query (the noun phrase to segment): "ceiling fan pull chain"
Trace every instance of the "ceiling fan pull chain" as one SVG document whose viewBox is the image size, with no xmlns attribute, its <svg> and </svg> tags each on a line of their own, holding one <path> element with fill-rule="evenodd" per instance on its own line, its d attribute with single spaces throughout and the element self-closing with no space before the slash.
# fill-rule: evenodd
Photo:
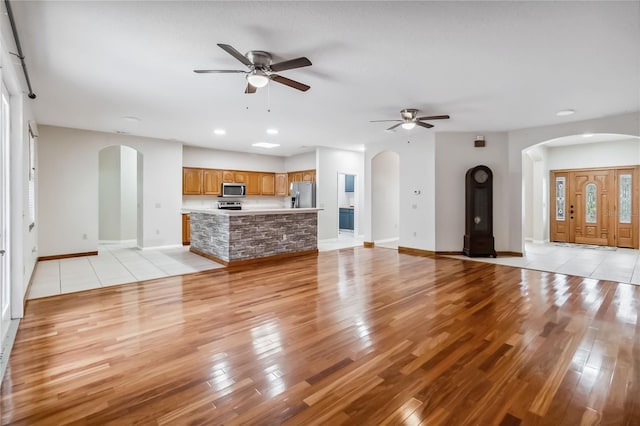
<svg viewBox="0 0 640 426">
<path fill-rule="evenodd" d="M 267 87 L 267 112 L 271 113 L 270 104 L 270 84 L 268 84 Z"/>
</svg>

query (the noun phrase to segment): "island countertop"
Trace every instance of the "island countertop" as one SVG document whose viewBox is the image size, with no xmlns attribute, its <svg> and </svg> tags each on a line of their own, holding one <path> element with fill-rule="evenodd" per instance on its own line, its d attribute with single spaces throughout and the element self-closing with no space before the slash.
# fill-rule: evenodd
<svg viewBox="0 0 640 426">
<path fill-rule="evenodd" d="M 186 208 L 182 208 L 180 213 L 201 213 L 217 215 L 236 216 L 259 215 L 282 214 L 291 214 L 312 213 L 324 210 L 320 208 L 285 208 L 263 209 L 251 209 L 235 210 L 211 208 L 212 209 Z"/>
</svg>

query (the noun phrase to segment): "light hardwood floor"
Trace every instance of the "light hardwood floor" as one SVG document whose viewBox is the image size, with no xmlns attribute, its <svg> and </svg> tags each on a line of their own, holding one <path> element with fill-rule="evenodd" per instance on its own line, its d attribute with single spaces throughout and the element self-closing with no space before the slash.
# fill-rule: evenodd
<svg viewBox="0 0 640 426">
<path fill-rule="evenodd" d="M 401 254 L 385 248 L 352 248 L 320 253 L 317 257 L 233 270 L 218 270 L 99 289 L 29 301 L 2 386 L 1 399 L 2 425 L 99 424 L 378 424 L 517 425 L 640 424 L 640 287 L 636 286 L 450 258 L 430 259 Z"/>
</svg>

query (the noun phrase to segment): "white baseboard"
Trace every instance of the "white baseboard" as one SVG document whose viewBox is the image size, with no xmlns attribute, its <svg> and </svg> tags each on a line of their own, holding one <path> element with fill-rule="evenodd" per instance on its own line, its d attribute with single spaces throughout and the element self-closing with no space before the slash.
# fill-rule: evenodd
<svg viewBox="0 0 640 426">
<path fill-rule="evenodd" d="M 132 239 L 130 240 L 100 240 L 99 239 L 98 244 L 106 245 L 123 244 L 133 245 L 137 244 L 137 240 L 136 239 Z"/>
<path fill-rule="evenodd" d="M 185 247 L 181 244 L 178 244 L 174 245 L 155 246 L 151 247 L 141 247 L 137 246 L 137 248 L 144 251 L 149 250 L 168 249 L 180 248 Z"/>
</svg>

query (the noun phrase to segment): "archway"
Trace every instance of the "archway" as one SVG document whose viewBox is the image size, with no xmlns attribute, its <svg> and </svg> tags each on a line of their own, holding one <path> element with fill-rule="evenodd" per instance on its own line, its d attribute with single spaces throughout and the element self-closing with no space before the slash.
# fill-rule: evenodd
<svg viewBox="0 0 640 426">
<path fill-rule="evenodd" d="M 397 244 L 399 236 L 399 203 L 400 195 L 399 191 L 400 161 L 398 153 L 388 151 L 383 151 L 372 158 L 371 167 L 371 219 L 372 239 L 376 246 L 388 246 L 397 248 Z"/>
<path fill-rule="evenodd" d="M 525 241 L 542 242 L 548 242 L 550 237 L 550 211 L 551 205 L 549 197 L 552 193 L 549 180 L 550 170 L 577 169 L 587 169 L 634 166 L 640 164 L 640 138 L 621 134 L 607 134 L 601 133 L 566 136 L 545 141 L 523 150 L 522 164 L 523 182 L 523 202 L 524 222 L 523 233 Z"/>
<path fill-rule="evenodd" d="M 122 145 L 108 146 L 99 151 L 99 229 L 98 238 L 101 244 L 113 243 L 142 246 L 142 154 L 133 148 Z"/>
</svg>

